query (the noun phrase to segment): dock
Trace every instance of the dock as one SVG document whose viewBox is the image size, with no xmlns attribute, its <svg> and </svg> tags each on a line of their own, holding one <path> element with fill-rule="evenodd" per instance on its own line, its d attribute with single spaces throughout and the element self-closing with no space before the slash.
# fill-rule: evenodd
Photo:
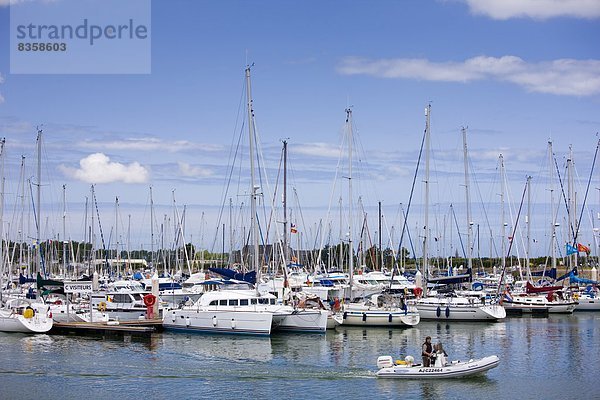
<svg viewBox="0 0 600 400">
<path fill-rule="evenodd" d="M 54 322 L 52 329 L 49 333 L 66 334 L 79 334 L 83 335 L 88 334 L 115 335 L 148 336 L 157 332 L 162 331 L 162 320 L 158 319 L 146 320 L 124 321 L 118 321 L 100 322 L 96 323 L 92 322 Z"/>
</svg>

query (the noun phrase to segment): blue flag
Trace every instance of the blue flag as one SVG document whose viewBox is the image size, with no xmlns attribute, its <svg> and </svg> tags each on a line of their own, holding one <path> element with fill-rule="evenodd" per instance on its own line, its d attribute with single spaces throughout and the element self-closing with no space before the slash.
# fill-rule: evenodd
<svg viewBox="0 0 600 400">
<path fill-rule="evenodd" d="M 567 243 L 566 246 L 566 254 L 567 256 L 570 255 L 578 253 L 578 252 L 577 248 Z"/>
</svg>

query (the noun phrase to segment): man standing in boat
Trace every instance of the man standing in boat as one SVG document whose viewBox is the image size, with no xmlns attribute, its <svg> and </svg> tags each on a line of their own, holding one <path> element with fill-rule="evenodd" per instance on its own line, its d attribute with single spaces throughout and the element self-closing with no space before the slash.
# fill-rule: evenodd
<svg viewBox="0 0 600 400">
<path fill-rule="evenodd" d="M 430 367 L 431 358 L 433 355 L 433 348 L 431 342 L 431 337 L 427 336 L 422 346 L 422 361 L 423 367 Z"/>
</svg>

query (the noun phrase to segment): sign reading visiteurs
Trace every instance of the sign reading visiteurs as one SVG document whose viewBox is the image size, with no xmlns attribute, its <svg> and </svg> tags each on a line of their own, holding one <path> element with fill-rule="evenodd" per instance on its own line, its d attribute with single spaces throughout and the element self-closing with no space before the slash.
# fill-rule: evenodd
<svg viewBox="0 0 600 400">
<path fill-rule="evenodd" d="M 151 70 L 151 0 L 37 0 L 17 1 L 11 0 L 10 9 L 10 73 L 15 74 L 149 74 Z"/>
<path fill-rule="evenodd" d="M 88 281 L 64 281 L 64 293 L 73 293 L 88 294 L 93 291 L 93 286 L 92 282 Z"/>
</svg>

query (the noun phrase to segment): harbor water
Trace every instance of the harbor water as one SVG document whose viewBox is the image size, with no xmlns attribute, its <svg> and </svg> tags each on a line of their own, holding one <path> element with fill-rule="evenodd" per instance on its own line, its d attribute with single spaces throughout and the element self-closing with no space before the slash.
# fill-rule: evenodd
<svg viewBox="0 0 600 400">
<path fill-rule="evenodd" d="M 576 313 L 572 315 L 551 315 L 547 317 L 511 317 L 496 323 L 437 322 L 423 321 L 415 327 L 403 329 L 351 328 L 340 327 L 325 334 L 285 334 L 263 337 L 187 334 L 166 332 L 153 334 L 150 338 L 46 335 L 0 334 L 0 399 L 229 399 L 238 398 L 274 399 L 291 398 L 385 399 L 396 398 L 453 399 L 528 399 L 585 397 L 598 398 L 600 370 L 600 313 Z M 410 354 L 420 361 L 420 346 L 427 335 L 444 344 L 450 360 L 467 360 L 493 354 L 500 357 L 500 365 L 481 376 L 450 380 L 429 380 L 415 381 L 375 378 L 376 360 L 379 355 L 390 355 L 401 359 Z"/>
</svg>

